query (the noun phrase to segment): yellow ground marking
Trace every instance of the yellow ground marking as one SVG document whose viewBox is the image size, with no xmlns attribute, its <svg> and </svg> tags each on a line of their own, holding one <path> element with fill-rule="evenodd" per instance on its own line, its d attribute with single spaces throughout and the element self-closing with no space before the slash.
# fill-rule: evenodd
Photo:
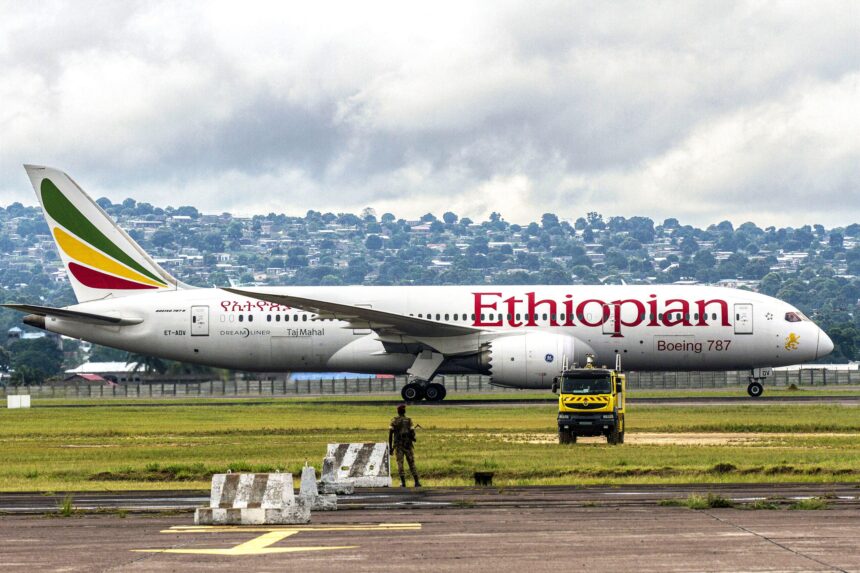
<svg viewBox="0 0 860 573">
<path fill-rule="evenodd" d="M 263 533 L 252 539 L 229 548 L 173 549 L 151 549 L 131 550 L 137 552 L 237 556 L 257 555 L 277 553 L 291 553 L 309 551 L 319 551 L 355 548 L 359 546 L 315 546 L 271 547 L 276 543 L 304 531 L 374 531 L 421 530 L 421 523 L 381 523 L 380 524 L 352 525 L 306 526 L 175 526 L 160 533 L 199 533 L 238 532 Z"/>
<path fill-rule="evenodd" d="M 117 275 L 127 279 L 158 287 L 164 287 L 165 285 L 142 275 L 111 259 L 80 241 L 60 228 L 55 226 L 54 235 L 62 250 L 70 257 L 91 267 Z"/>
</svg>

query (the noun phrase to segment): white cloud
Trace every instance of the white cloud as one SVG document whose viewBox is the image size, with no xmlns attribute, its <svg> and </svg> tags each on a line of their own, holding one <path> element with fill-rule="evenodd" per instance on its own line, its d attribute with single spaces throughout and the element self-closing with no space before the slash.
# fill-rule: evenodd
<svg viewBox="0 0 860 573">
<path fill-rule="evenodd" d="M 27 161 L 61 166 L 93 193 L 160 203 L 194 204 L 211 211 L 355 210 L 370 205 L 408 217 L 453 208 L 476 218 L 498 210 L 509 220 L 524 221 L 551 210 L 572 218 L 591 210 L 627 215 L 673 216 L 690 223 L 753 220 L 761 224 L 843 224 L 860 220 L 860 153 L 858 93 L 860 17 L 854 2 L 825 2 L 809 7 L 790 2 L 644 3 L 543 2 L 539 3 L 280 3 L 276 2 L 144 3 L 106 2 L 89 11 L 74 3 L 56 2 L 40 5 L 6 3 L 0 23 L 0 134 L 0 201 L 34 202 L 19 164 Z"/>
</svg>

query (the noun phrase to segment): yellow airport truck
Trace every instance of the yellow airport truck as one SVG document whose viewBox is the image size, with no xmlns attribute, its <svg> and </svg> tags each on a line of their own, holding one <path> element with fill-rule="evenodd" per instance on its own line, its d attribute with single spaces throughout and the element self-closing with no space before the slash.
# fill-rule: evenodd
<svg viewBox="0 0 860 573">
<path fill-rule="evenodd" d="M 626 379 L 620 369 L 594 368 L 590 359 L 586 367 L 565 369 L 554 381 L 553 390 L 559 393 L 558 431 L 560 444 L 575 444 L 578 436 L 606 436 L 608 444 L 619 444 L 624 443 Z"/>
</svg>

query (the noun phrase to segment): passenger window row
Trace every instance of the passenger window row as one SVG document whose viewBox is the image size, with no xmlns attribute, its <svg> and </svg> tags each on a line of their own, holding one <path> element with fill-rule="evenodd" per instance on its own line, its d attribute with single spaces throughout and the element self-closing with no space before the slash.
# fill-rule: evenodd
<svg viewBox="0 0 860 573">
<path fill-rule="evenodd" d="M 306 314 L 293 314 L 275 315 L 269 314 L 265 317 L 267 322 L 282 322 L 289 322 L 291 321 L 296 322 L 300 321 L 307 322 L 312 315 Z M 240 314 L 236 315 L 232 314 L 224 315 L 225 314 L 220 315 L 220 322 L 233 322 L 237 320 L 240 322 L 254 322 L 254 315 L 249 313 L 250 314 Z"/>
<path fill-rule="evenodd" d="M 476 314 L 454 313 L 452 318 L 450 313 L 418 313 L 417 315 L 413 313 L 409 316 L 433 320 L 458 321 L 475 320 Z M 529 320 L 529 314 L 517 313 L 513 315 L 500 313 L 482 314 L 480 315 L 482 323 L 486 321 L 492 322 L 505 319 L 509 320 Z M 657 320 L 672 320 L 690 320 L 699 321 L 700 317 L 699 313 L 692 314 L 688 313 L 657 313 Z M 556 314 L 533 314 L 533 321 L 544 320 L 542 321 L 555 320 L 561 322 L 566 321 L 568 315 L 564 313 Z M 593 313 L 579 313 L 574 316 L 579 321 L 594 319 Z M 647 320 L 654 320 L 654 314 L 640 314 L 639 319 L 641 323 Z M 710 316 L 706 314 L 702 315 L 702 320 L 717 320 L 717 314 L 713 312 Z"/>
</svg>

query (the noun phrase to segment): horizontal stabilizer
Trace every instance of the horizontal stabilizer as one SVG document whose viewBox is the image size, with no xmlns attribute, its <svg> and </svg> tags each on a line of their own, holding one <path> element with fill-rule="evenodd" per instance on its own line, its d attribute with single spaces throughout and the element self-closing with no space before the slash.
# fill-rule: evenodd
<svg viewBox="0 0 860 573">
<path fill-rule="evenodd" d="M 91 324 L 122 326 L 138 324 L 144 321 L 142 318 L 134 317 L 122 317 L 96 314 L 61 308 L 57 308 L 25 304 L 2 304 L 0 306 L 21 312 L 43 316 L 49 316 Z"/>
</svg>

